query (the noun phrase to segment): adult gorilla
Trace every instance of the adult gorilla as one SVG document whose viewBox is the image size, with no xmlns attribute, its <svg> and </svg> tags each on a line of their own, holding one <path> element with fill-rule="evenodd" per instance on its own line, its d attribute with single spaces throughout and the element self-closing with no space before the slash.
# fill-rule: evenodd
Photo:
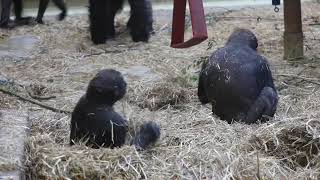
<svg viewBox="0 0 320 180">
<path fill-rule="evenodd" d="M 91 38 L 94 44 L 100 44 L 105 43 L 105 41 L 114 37 L 115 35 L 114 19 L 117 12 L 122 9 L 122 6 L 125 0 L 89 0 L 89 12 L 90 28 Z M 142 41 L 147 42 L 153 29 L 152 26 L 153 21 L 152 14 L 152 6 L 150 0 L 128 0 L 131 8 L 130 17 L 129 21 L 127 25 L 130 30 L 131 36 L 134 42 Z"/>
<path fill-rule="evenodd" d="M 229 123 L 233 121 L 241 121 L 248 124 L 256 122 L 259 118 L 263 122 L 268 120 L 268 117 L 272 117 L 275 113 L 278 101 L 277 93 L 275 89 L 271 72 L 267 60 L 258 54 L 257 51 L 258 44 L 256 36 L 250 31 L 245 29 L 236 29 L 230 36 L 225 46 L 217 50 L 210 56 L 209 60 L 202 65 L 202 69 L 199 76 L 198 97 L 202 104 L 212 103 L 212 112 Z"/>
</svg>

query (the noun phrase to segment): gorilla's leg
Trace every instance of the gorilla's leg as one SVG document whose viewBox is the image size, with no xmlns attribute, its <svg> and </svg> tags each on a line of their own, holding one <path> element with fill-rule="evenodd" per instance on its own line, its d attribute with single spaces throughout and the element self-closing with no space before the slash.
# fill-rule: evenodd
<svg viewBox="0 0 320 180">
<path fill-rule="evenodd" d="M 10 15 L 12 0 L 1 0 L 1 12 L 0 27 L 3 28 L 10 28 L 11 26 L 9 24 L 10 19 Z"/>
<path fill-rule="evenodd" d="M 22 18 L 23 3 L 22 0 L 13 0 L 14 6 L 14 12 L 17 20 L 18 19 Z"/>
<path fill-rule="evenodd" d="M 15 19 L 15 23 L 18 25 L 25 25 L 30 24 L 32 18 L 30 17 L 22 17 L 23 4 L 23 0 L 13 0 L 14 6 Z"/>
<path fill-rule="evenodd" d="M 100 44 L 104 43 L 107 39 L 107 35 L 108 33 L 110 37 L 114 35 L 114 31 L 112 31 L 113 27 L 113 20 L 112 21 L 110 17 L 108 19 L 108 13 L 106 9 L 107 5 L 107 1 L 111 1 L 110 0 L 106 0 L 102 1 L 98 0 L 89 0 L 89 10 L 90 28 L 91 38 L 94 44 Z M 107 28 L 109 27 L 107 26 L 112 26 L 112 27 Z M 109 28 L 109 33 L 108 31 Z"/>
<path fill-rule="evenodd" d="M 44 23 L 42 19 L 49 3 L 49 0 L 40 0 L 39 5 L 38 14 L 36 20 L 38 23 L 42 24 Z M 53 0 L 54 4 L 61 10 L 61 12 L 58 16 L 58 20 L 62 20 L 66 17 L 67 9 L 64 1 L 62 0 Z"/>
<path fill-rule="evenodd" d="M 53 0 L 54 4 L 61 10 L 61 12 L 58 16 L 58 20 L 60 21 L 64 19 L 65 18 L 67 14 L 67 10 L 66 5 L 64 1 L 65 0 Z"/>
<path fill-rule="evenodd" d="M 138 41 L 142 41 L 147 42 L 149 39 L 151 31 L 153 31 L 152 24 L 153 24 L 152 13 L 152 6 L 150 1 L 146 0 L 129 0 L 129 2 L 131 10 L 130 14 L 131 14 L 128 24 L 127 24 L 130 29 L 130 33 L 132 37 L 133 41 L 138 42 Z"/>
<path fill-rule="evenodd" d="M 119 4 L 123 2 L 124 1 L 117 2 L 115 3 L 111 0 L 90 0 L 89 3 L 89 10 L 90 28 L 91 38 L 94 44 L 100 44 L 105 43 L 106 40 L 109 39 L 113 38 L 115 36 L 114 19 L 115 15 L 118 10 L 118 7 L 114 4 Z"/>
<path fill-rule="evenodd" d="M 43 24 L 44 23 L 42 19 L 45 12 L 47 8 L 49 1 L 50 0 L 39 0 L 39 5 L 38 12 L 36 20 L 39 24 Z"/>
<path fill-rule="evenodd" d="M 275 90 L 273 88 L 269 87 L 264 87 L 256 100 L 252 105 L 247 113 L 247 117 L 244 121 L 249 124 L 252 123 L 253 123 L 258 119 L 260 118 L 262 122 L 267 121 L 268 119 L 268 117 L 272 117 L 275 113 L 278 100 L 277 94 Z"/>
<path fill-rule="evenodd" d="M 146 6 L 147 22 L 147 30 L 150 34 L 154 34 L 155 33 L 153 27 L 153 11 L 151 2 L 148 0 L 146 2 Z"/>
</svg>

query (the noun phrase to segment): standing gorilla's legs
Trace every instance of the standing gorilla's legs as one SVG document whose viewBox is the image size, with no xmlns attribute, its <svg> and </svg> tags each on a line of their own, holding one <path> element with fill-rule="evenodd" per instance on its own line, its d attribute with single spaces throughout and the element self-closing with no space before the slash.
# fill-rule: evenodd
<svg viewBox="0 0 320 180">
<path fill-rule="evenodd" d="M 150 34 L 154 34 L 153 23 L 153 11 L 151 2 L 148 0 L 146 2 L 146 7 L 145 11 L 146 9 L 147 23 L 147 30 Z"/>
<path fill-rule="evenodd" d="M 44 23 L 42 19 L 47 8 L 49 1 L 50 0 L 40 0 L 39 5 L 38 14 L 36 20 L 38 23 L 42 24 Z M 64 1 L 65 0 L 53 0 L 54 4 L 61 10 L 61 12 L 58 16 L 58 20 L 62 20 L 66 17 L 67 11 L 66 5 Z"/>
<path fill-rule="evenodd" d="M 276 111 L 276 107 L 278 100 L 276 91 L 273 88 L 269 87 L 264 87 L 257 99 L 256 100 L 251 106 L 247 114 L 247 119 L 246 117 L 245 123 L 247 123 L 249 124 L 254 122 L 259 118 L 261 117 L 261 121 L 264 122 L 268 120 L 268 117 L 270 117 L 274 116 L 274 115 Z M 263 117 L 266 116 L 268 116 L 267 117 Z"/>
<path fill-rule="evenodd" d="M 12 0 L 1 0 L 1 12 L 0 27 L 3 28 L 10 28 L 11 26 L 9 24 L 10 16 L 10 12 L 11 8 Z"/>
<path fill-rule="evenodd" d="M 22 17 L 23 4 L 23 0 L 13 0 L 14 5 L 15 19 L 15 23 L 18 25 L 25 25 L 29 24 L 32 18 L 30 17 Z"/>
<path fill-rule="evenodd" d="M 22 0 L 13 0 L 14 6 L 14 11 L 16 18 L 17 19 L 21 19 L 22 17 L 23 4 Z"/>
<path fill-rule="evenodd" d="M 49 1 L 50 0 L 39 0 L 39 5 L 38 12 L 36 20 L 38 23 L 42 24 L 44 23 L 42 19 L 45 12 L 47 8 Z"/>
<path fill-rule="evenodd" d="M 152 15 L 152 6 L 150 1 L 146 0 L 129 0 L 130 7 L 131 11 L 130 13 L 131 15 L 128 24 L 133 41 L 138 42 L 138 41 L 142 41 L 146 42 L 149 40 L 150 34 L 153 30 L 152 26 L 153 22 Z"/>
<path fill-rule="evenodd" d="M 105 43 L 106 40 L 114 37 L 115 33 L 114 23 L 114 19 L 116 12 L 120 9 L 123 2 L 123 0 L 114 1 L 112 0 L 89 0 L 89 10 L 90 28 L 91 38 L 94 44 L 100 44 Z"/>
<path fill-rule="evenodd" d="M 106 39 L 107 26 L 105 22 L 107 17 L 107 13 L 106 8 L 107 4 L 107 0 L 105 1 L 93 0 L 89 0 L 89 10 L 90 28 L 91 38 L 94 44 L 101 44 L 105 42 L 107 38 Z"/>
<path fill-rule="evenodd" d="M 64 1 L 65 0 L 53 0 L 54 4 L 61 10 L 61 12 L 58 17 L 58 21 L 59 19 L 60 21 L 64 19 L 66 17 L 67 11 L 66 5 Z"/>
</svg>

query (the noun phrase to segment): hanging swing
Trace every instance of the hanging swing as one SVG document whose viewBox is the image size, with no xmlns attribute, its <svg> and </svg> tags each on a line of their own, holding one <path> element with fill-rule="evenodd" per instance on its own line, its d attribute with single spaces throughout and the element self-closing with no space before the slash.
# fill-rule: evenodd
<svg viewBox="0 0 320 180">
<path fill-rule="evenodd" d="M 184 42 L 185 20 L 186 4 L 187 0 L 174 0 L 173 17 L 172 28 L 171 43 L 171 47 L 176 48 L 187 48 L 198 44 L 207 39 L 208 35 L 207 36 L 207 31 L 204 13 L 203 4 L 202 0 L 188 0 L 191 18 L 191 20 L 193 36 L 192 38 Z"/>
</svg>

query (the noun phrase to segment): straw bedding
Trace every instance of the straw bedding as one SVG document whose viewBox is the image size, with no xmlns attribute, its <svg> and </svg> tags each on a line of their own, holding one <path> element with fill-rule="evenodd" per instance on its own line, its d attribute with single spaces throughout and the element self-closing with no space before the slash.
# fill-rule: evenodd
<svg viewBox="0 0 320 180">
<path fill-rule="evenodd" d="M 86 15 L 69 17 L 64 22 L 48 21 L 49 25 L 42 26 L 24 27 L 8 32 L 10 36 L 28 34 L 38 36 L 40 42 L 30 58 L 20 62 L 3 61 L 0 72 L 27 86 L 32 84 L 31 89 L 38 95 L 51 95 L 57 97 L 44 102 L 55 107 L 71 110 L 86 88 L 88 82 L 99 69 L 106 68 L 120 69 L 124 73 L 132 66 L 145 66 L 151 70 L 144 75 L 156 77 L 149 79 L 133 76 L 125 76 L 128 83 L 128 92 L 125 98 L 116 104 L 116 111 L 122 114 L 130 123 L 130 134 L 134 133 L 142 122 L 152 120 L 160 124 L 162 132 L 161 138 L 155 146 L 145 151 L 139 152 L 130 146 L 114 149 L 91 149 L 82 145 L 68 146 L 70 116 L 51 112 L 30 104 L 18 103 L 16 99 L 1 94 L 0 103 L 29 109 L 31 132 L 27 145 L 26 173 L 33 179 L 211 179 L 320 179 L 319 147 L 320 123 L 320 92 L 319 87 L 320 27 L 312 25 L 320 15 L 320 4 L 306 3 L 303 6 L 303 18 L 305 41 L 305 58 L 299 61 L 283 61 L 282 44 L 283 22 L 282 12 L 274 13 L 272 7 L 245 8 L 238 11 L 228 11 L 220 13 L 207 9 L 206 14 L 208 26 L 209 40 L 197 46 L 182 50 L 169 48 L 170 30 L 168 21 L 171 17 L 168 12 L 156 11 L 155 35 L 151 39 L 150 43 L 133 43 L 125 27 L 126 15 L 119 15 L 117 19 L 117 38 L 103 45 L 93 46 L 88 36 L 88 21 Z M 274 119 L 264 124 L 245 125 L 240 123 L 228 124 L 211 115 L 210 106 L 201 106 L 197 99 L 197 76 L 201 61 L 205 59 L 216 49 L 222 46 L 229 35 L 235 27 L 250 28 L 259 38 L 259 50 L 270 62 L 280 98 L 278 109 Z M 261 21 L 256 20 L 261 16 Z M 22 89 L 20 93 L 26 93 Z"/>
</svg>

